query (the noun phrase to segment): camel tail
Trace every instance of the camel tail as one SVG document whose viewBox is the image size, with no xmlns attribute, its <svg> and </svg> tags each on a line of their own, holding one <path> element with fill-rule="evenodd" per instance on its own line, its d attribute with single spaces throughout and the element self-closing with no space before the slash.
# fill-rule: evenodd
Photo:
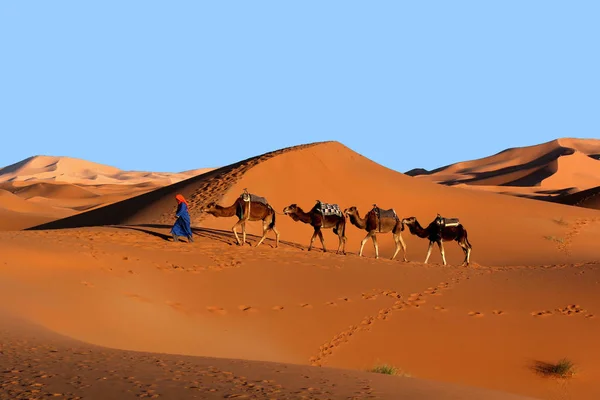
<svg viewBox="0 0 600 400">
<path fill-rule="evenodd" d="M 468 239 L 467 230 L 463 228 L 464 230 L 465 240 L 467 244 L 470 247 L 468 248 L 472 248 L 472 246 Z"/>
<path fill-rule="evenodd" d="M 275 210 L 271 207 L 270 207 L 273 212 L 273 215 L 271 223 L 269 225 L 269 229 L 273 229 L 275 226 L 276 218 L 276 214 Z"/>
</svg>

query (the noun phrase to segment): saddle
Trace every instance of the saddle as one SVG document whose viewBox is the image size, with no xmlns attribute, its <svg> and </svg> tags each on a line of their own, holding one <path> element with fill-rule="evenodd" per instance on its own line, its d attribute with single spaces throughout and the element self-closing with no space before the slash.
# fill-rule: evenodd
<svg viewBox="0 0 600 400">
<path fill-rule="evenodd" d="M 373 212 L 378 218 L 378 229 L 381 233 L 381 220 L 384 218 L 392 218 L 396 220 L 398 220 L 399 219 L 394 209 L 389 209 L 385 210 L 380 208 L 375 204 L 373 204 L 373 209 L 370 211 Z"/>
<path fill-rule="evenodd" d="M 263 204 L 268 207 L 271 207 L 266 199 L 266 198 L 249 193 L 245 188 L 240 197 L 243 201 L 248 203 L 248 210 L 247 214 L 244 214 L 244 207 L 239 207 L 240 219 L 249 219 L 251 214 L 250 213 L 250 207 L 252 203 L 259 203 Z"/>
<path fill-rule="evenodd" d="M 250 202 L 261 203 L 265 205 L 268 205 L 268 201 L 263 197 L 253 194 L 248 192 L 245 188 L 244 191 L 240 196 L 244 202 Z"/>
<path fill-rule="evenodd" d="M 454 227 L 460 225 L 459 219 L 457 218 L 447 218 L 443 217 L 439 214 L 437 214 L 435 221 L 438 226 L 443 227 Z"/>
<path fill-rule="evenodd" d="M 379 219 L 386 218 L 391 218 L 398 219 L 397 215 L 394 209 L 389 209 L 385 210 L 380 208 L 374 204 L 372 210 Z"/>
<path fill-rule="evenodd" d="M 336 204 L 324 203 L 319 200 L 317 200 L 314 208 L 318 212 L 325 216 L 335 215 L 336 216 L 343 217 L 343 214 L 338 204 Z"/>
</svg>

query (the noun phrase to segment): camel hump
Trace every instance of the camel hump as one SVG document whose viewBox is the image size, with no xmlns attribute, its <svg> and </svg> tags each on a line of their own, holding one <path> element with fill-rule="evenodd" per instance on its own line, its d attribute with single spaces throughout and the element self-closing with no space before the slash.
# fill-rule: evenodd
<svg viewBox="0 0 600 400">
<path fill-rule="evenodd" d="M 315 206 L 315 210 L 320 213 L 324 216 L 335 215 L 340 217 L 344 216 L 338 204 L 330 203 L 324 203 L 318 200 Z"/>
<path fill-rule="evenodd" d="M 459 218 L 450 218 L 442 217 L 439 213 L 436 218 L 436 223 L 441 226 L 444 227 L 451 227 L 460 225 L 460 223 Z"/>
<path fill-rule="evenodd" d="M 244 190 L 244 191 L 240 196 L 244 201 L 249 202 L 249 201 L 257 203 L 261 203 L 265 205 L 268 205 L 268 201 L 263 197 L 250 193 L 245 189 Z"/>
<path fill-rule="evenodd" d="M 373 211 L 374 211 L 376 215 L 380 218 L 398 218 L 396 213 L 394 209 L 393 208 L 389 209 L 383 209 L 375 205 L 374 206 Z"/>
</svg>

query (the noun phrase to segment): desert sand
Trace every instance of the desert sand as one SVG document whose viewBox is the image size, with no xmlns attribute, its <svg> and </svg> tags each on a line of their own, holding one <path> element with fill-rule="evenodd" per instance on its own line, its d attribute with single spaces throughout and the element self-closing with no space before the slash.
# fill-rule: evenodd
<svg viewBox="0 0 600 400">
<path fill-rule="evenodd" d="M 65 216 L 25 230 L 0 231 L 0 306 L 4 309 L 1 354 L 3 399 L 59 393 L 65 398 L 144 398 L 301 398 L 470 399 L 557 398 L 596 399 L 600 394 L 600 353 L 593 351 L 600 331 L 600 249 L 600 211 L 592 209 L 437 184 L 390 170 L 333 141 L 276 151 Z M 347 255 L 336 255 L 337 238 L 330 229 L 324 232 L 328 252 L 324 253 L 317 239 L 313 252 L 306 251 L 313 228 L 279 213 L 292 202 L 310 210 L 316 199 L 344 207 L 357 206 L 363 215 L 375 203 L 383 208 L 394 208 L 400 217 L 416 216 L 424 227 L 438 214 L 461 218 L 473 247 L 470 267 L 460 266 L 464 256 L 456 243 L 445 243 L 447 266 L 442 266 L 439 250 L 435 247 L 428 265 L 423 263 L 429 242 L 402 231 L 409 262 L 390 260 L 394 248 L 391 234 L 379 234 L 380 258 L 375 260 L 372 242 L 367 242 L 362 259 L 356 255 L 365 232 L 347 223 Z M 260 247 L 236 246 L 231 229 L 237 218 L 216 218 L 199 212 L 210 201 L 229 206 L 244 189 L 267 198 L 277 212 L 276 225 L 281 234 L 280 248 L 274 248 L 273 233 Z M 189 201 L 196 240 L 192 243 L 172 243 L 169 233 L 176 204 L 174 194 L 182 193 Z M 32 198 L 1 192 L 20 213 L 27 207 L 59 207 L 50 201 L 31 202 L 39 193 L 31 189 Z M 575 375 L 564 380 L 548 375 L 546 366 L 566 357 L 575 365 Z M 387 376 L 367 371 L 381 363 L 397 367 L 400 376 Z M 249 241 L 255 245 L 261 232 L 261 222 L 248 222 Z M 77 187 L 99 196 L 100 189 Z M 87 198 L 81 192 L 70 201 Z M 36 216 L 46 209 L 30 209 Z"/>
<path fill-rule="evenodd" d="M 542 144 L 505 150 L 497 154 L 479 159 L 452 164 L 429 171 L 419 168 L 408 171 L 407 175 L 446 185 L 457 185 L 467 188 L 536 199 L 560 202 L 566 204 L 571 204 L 568 195 L 594 188 L 600 187 L 600 140 L 592 139 L 561 138 Z"/>
</svg>

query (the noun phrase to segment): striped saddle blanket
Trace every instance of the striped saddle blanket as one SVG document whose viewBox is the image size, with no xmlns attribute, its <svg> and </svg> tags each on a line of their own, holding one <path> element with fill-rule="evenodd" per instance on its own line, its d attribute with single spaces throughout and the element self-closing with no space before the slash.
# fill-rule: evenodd
<svg viewBox="0 0 600 400">
<path fill-rule="evenodd" d="M 397 219 L 398 218 L 394 208 L 385 210 L 375 206 L 372 211 L 380 218 L 393 218 Z"/>
<path fill-rule="evenodd" d="M 327 216 L 334 215 L 341 217 L 343 217 L 343 214 L 338 204 L 333 204 L 323 203 L 317 200 L 317 204 L 315 206 L 316 211 L 320 212 L 323 216 Z"/>
<path fill-rule="evenodd" d="M 445 218 L 438 214 L 435 221 L 439 226 L 444 227 L 451 227 L 458 226 L 460 223 L 458 218 Z"/>
<path fill-rule="evenodd" d="M 247 192 L 243 192 L 240 197 L 246 202 L 253 201 L 251 202 L 266 204 L 264 205 L 268 205 L 268 201 L 263 197 L 258 196 Z"/>
</svg>

